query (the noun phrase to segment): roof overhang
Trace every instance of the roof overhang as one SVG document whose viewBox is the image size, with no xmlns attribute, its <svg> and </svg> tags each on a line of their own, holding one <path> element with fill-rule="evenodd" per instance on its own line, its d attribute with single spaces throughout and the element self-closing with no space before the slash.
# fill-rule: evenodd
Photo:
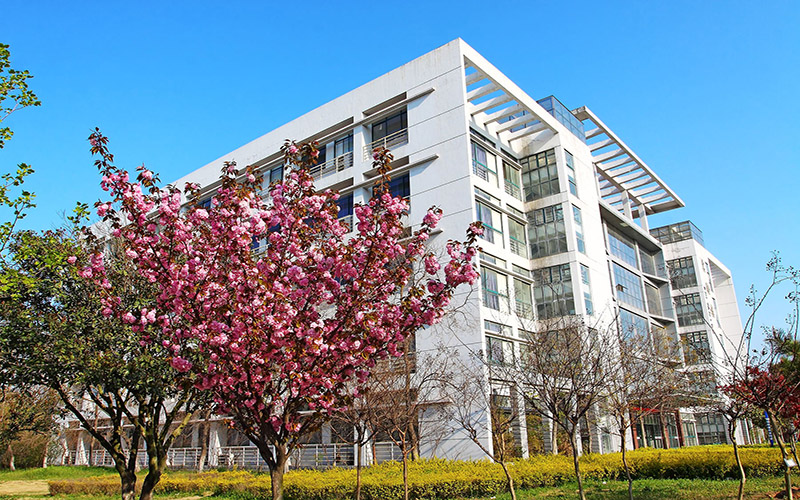
<svg viewBox="0 0 800 500">
<path fill-rule="evenodd" d="M 674 191 L 609 128 L 586 106 L 573 110 L 573 114 L 581 121 L 593 123 L 594 129 L 587 126 L 586 137 L 588 146 L 592 154 L 598 176 L 602 199 L 611 206 L 623 212 L 630 210 L 631 216 L 641 217 L 644 210 L 644 215 L 662 212 L 686 206 Z"/>
</svg>

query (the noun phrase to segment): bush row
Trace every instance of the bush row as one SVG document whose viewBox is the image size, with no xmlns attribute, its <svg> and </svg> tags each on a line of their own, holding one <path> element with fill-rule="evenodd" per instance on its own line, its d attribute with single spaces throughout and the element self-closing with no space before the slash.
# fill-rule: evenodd
<svg viewBox="0 0 800 500">
<path fill-rule="evenodd" d="M 419 499 L 446 499 L 494 494 L 505 490 L 505 479 L 500 466 L 486 461 L 473 462 L 438 460 L 422 460 L 409 464 L 411 498 Z M 738 477 L 731 446 L 704 446 L 670 450 L 645 449 L 629 452 L 628 457 L 635 479 L 652 478 L 721 479 Z M 157 487 L 157 492 L 212 492 L 244 499 L 270 498 L 270 479 L 268 474 L 258 474 L 245 471 L 212 472 L 184 474 L 166 474 Z M 355 470 L 333 469 L 328 471 L 301 470 L 288 472 L 284 480 L 286 500 L 335 500 L 352 498 L 355 484 Z M 510 467 L 516 484 L 520 489 L 559 485 L 574 478 L 572 459 L 566 456 L 536 456 L 529 459 L 515 461 Z M 368 500 L 402 499 L 402 475 L 400 463 L 388 463 L 364 469 L 362 481 L 362 496 Z M 118 494 L 119 482 L 114 476 L 107 477 L 50 481 L 51 494 Z M 745 470 L 749 477 L 773 476 L 783 473 L 778 449 L 762 447 L 741 449 Z M 619 452 L 605 455 L 594 454 L 582 457 L 580 461 L 583 477 L 589 479 L 625 479 Z"/>
</svg>

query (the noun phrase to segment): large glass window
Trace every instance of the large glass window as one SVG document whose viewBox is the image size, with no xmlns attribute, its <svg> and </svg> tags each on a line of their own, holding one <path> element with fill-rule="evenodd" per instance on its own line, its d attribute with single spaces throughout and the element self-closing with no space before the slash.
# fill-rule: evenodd
<svg viewBox="0 0 800 500">
<path fill-rule="evenodd" d="M 702 445 L 715 444 L 727 444 L 726 433 L 726 423 L 722 414 L 712 413 L 705 414 L 695 414 L 696 422 L 698 444 Z"/>
<path fill-rule="evenodd" d="M 504 365 L 513 362 L 513 342 L 486 335 L 486 341 L 487 359 L 491 364 Z"/>
<path fill-rule="evenodd" d="M 648 283 L 645 285 L 645 289 L 648 307 L 648 311 L 652 314 L 663 316 L 663 310 L 660 290 L 656 287 Z"/>
<path fill-rule="evenodd" d="M 619 309 L 619 321 L 620 333 L 625 339 L 635 336 L 639 336 L 648 338 L 649 334 L 649 323 L 647 319 L 624 309 Z"/>
<path fill-rule="evenodd" d="M 353 135 L 351 134 L 343 138 L 336 140 L 334 144 L 334 156 L 338 157 L 353 151 Z"/>
<path fill-rule="evenodd" d="M 555 154 L 555 150 L 551 149 L 525 158 L 520 162 L 523 168 L 522 173 L 522 179 L 524 188 L 525 200 L 528 201 L 534 200 L 560 192 Z"/>
<path fill-rule="evenodd" d="M 704 324 L 704 319 L 701 300 L 699 292 L 675 297 L 674 302 L 679 326 L 687 326 Z"/>
<path fill-rule="evenodd" d="M 707 332 L 705 331 L 697 331 L 681 334 L 681 339 L 683 343 L 685 364 L 689 365 L 711 362 L 711 352 Z"/>
<path fill-rule="evenodd" d="M 348 193 L 350 194 L 340 196 L 337 201 L 337 205 L 339 209 L 338 216 L 339 220 L 348 227 L 350 231 L 352 231 L 353 225 L 353 215 L 354 211 L 353 204 L 353 193 Z"/>
<path fill-rule="evenodd" d="M 611 228 L 608 229 L 609 250 L 611 254 L 621 259 L 632 266 L 638 268 L 637 253 L 634 243 L 629 239 Z"/>
<path fill-rule="evenodd" d="M 533 307 L 531 287 L 528 283 L 518 279 L 514 279 L 515 305 L 517 315 L 522 318 L 533 318 Z"/>
<path fill-rule="evenodd" d="M 481 280 L 483 295 L 483 305 L 491 309 L 500 310 L 501 302 L 507 300 L 508 296 L 507 276 L 482 266 L 481 271 Z"/>
<path fill-rule="evenodd" d="M 567 251 L 567 240 L 562 205 L 559 204 L 534 210 L 527 214 L 528 222 L 528 236 L 531 258 L 535 258 L 562 253 Z"/>
<path fill-rule="evenodd" d="M 477 220 L 483 224 L 483 233 L 482 238 L 487 241 L 503 247 L 503 231 L 502 216 L 500 212 L 490 207 L 486 204 L 480 201 L 476 200 L 476 204 Z"/>
<path fill-rule="evenodd" d="M 405 199 L 407 201 L 409 200 L 411 195 L 410 188 L 410 175 L 408 173 L 398 176 L 392 176 L 392 177 L 388 184 L 390 194 L 394 197 Z"/>
<path fill-rule="evenodd" d="M 624 303 L 642 310 L 645 309 L 643 296 L 642 283 L 640 277 L 624 268 L 616 263 L 613 263 L 613 270 L 617 299 Z"/>
<path fill-rule="evenodd" d="M 576 226 L 576 243 L 578 251 L 585 254 L 586 252 L 584 240 L 583 235 L 582 216 L 581 211 L 579 207 L 572 205 L 574 221 Z"/>
<path fill-rule="evenodd" d="M 586 265 L 580 264 L 581 274 L 581 278 L 583 286 L 584 303 L 587 315 L 593 315 L 593 304 L 591 291 L 590 274 L 589 269 Z"/>
<path fill-rule="evenodd" d="M 538 319 L 544 319 L 575 314 L 574 296 L 569 264 L 563 264 L 533 271 L 534 285 L 533 284 L 534 298 Z"/>
<path fill-rule="evenodd" d="M 521 182 L 521 177 L 520 170 L 506 161 L 503 161 L 503 165 L 505 184 L 505 192 L 517 199 L 522 199 Z"/>
<path fill-rule="evenodd" d="M 568 151 L 564 150 L 566 162 L 568 177 L 569 189 L 570 193 L 576 196 L 578 195 L 576 182 L 575 178 L 574 159 L 573 155 Z"/>
<path fill-rule="evenodd" d="M 407 129 L 407 114 L 406 110 L 405 110 L 390 116 L 372 125 L 372 142 L 392 136 L 393 137 L 401 135 L 400 131 Z M 386 142 L 390 142 L 389 138 Z"/>
<path fill-rule="evenodd" d="M 509 217 L 508 219 L 510 242 L 510 247 L 513 253 L 522 257 L 527 258 L 528 255 L 525 240 L 525 227 L 524 225 Z"/>
<path fill-rule="evenodd" d="M 678 289 L 690 287 L 697 285 L 697 279 L 692 256 L 667 261 L 667 265 L 669 270 L 671 282 L 673 287 Z"/>
<path fill-rule="evenodd" d="M 477 176 L 495 186 L 498 186 L 498 180 L 496 160 L 495 155 L 489 152 L 475 142 L 472 142 L 472 150 L 473 172 Z"/>
</svg>

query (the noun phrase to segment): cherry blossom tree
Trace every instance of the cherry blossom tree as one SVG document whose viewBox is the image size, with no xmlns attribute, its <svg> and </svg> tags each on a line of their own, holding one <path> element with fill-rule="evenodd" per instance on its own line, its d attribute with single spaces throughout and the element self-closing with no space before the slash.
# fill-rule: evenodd
<svg viewBox="0 0 800 500">
<path fill-rule="evenodd" d="M 285 181 L 271 185 L 267 200 L 259 194 L 262 180 L 255 166 L 237 170 L 235 163 L 226 163 L 210 207 L 198 204 L 202 192 L 198 185 L 160 187 L 157 176 L 141 166 L 134 181 L 126 171 L 115 166 L 105 138 L 98 130 L 89 137 L 109 200 L 96 203 L 97 212 L 110 228 L 110 237 L 121 240 L 139 273 L 158 289 L 154 306 L 139 310 L 126 309 L 106 279 L 102 254 L 96 254 L 79 273 L 96 285 L 103 296 L 103 313 L 144 332 L 156 327 L 164 346 L 171 352 L 170 363 L 180 372 L 193 374 L 195 386 L 213 392 L 218 411 L 231 414 L 237 428 L 257 446 L 271 473 L 273 499 L 283 499 L 283 476 L 289 455 L 302 436 L 314 430 L 361 391 L 377 361 L 401 354 L 399 347 L 410 334 L 443 318 L 456 287 L 473 283 L 478 275 L 472 264 L 480 225 L 469 226 L 465 242 L 447 242 L 448 259 L 444 266 L 425 246 L 443 213 L 433 206 L 409 237 L 404 224 L 409 204 L 388 191 L 390 152 L 376 149 L 373 163 L 380 175 L 371 201 L 355 207 L 357 223 L 351 236 L 348 226 L 338 220 L 337 192 L 316 190 L 308 168 L 318 155 L 316 145 L 288 142 L 282 147 L 288 172 Z M 410 279 L 421 268 L 428 278 L 422 282 Z"/>
</svg>

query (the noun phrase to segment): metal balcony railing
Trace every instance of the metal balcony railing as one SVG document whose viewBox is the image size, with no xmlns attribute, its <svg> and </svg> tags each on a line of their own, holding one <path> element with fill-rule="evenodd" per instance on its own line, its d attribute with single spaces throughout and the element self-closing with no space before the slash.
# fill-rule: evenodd
<svg viewBox="0 0 800 500">
<path fill-rule="evenodd" d="M 528 319 L 533 319 L 533 309 L 531 304 L 517 300 L 515 303 L 515 311 L 518 317 Z"/>
<path fill-rule="evenodd" d="M 400 447 L 392 442 L 379 442 L 374 444 L 375 460 L 378 464 L 389 461 L 402 461 L 402 453 Z"/>
<path fill-rule="evenodd" d="M 352 167 L 354 159 L 353 152 L 351 151 L 321 163 L 309 167 L 309 172 L 315 180 L 318 180 L 328 176 Z"/>
<path fill-rule="evenodd" d="M 292 468 L 305 468 L 322 469 L 336 467 L 349 467 L 354 465 L 355 461 L 355 450 L 353 445 L 345 444 L 304 444 L 290 455 Z"/>
<path fill-rule="evenodd" d="M 408 142 L 408 128 L 405 128 L 367 144 L 363 147 L 364 160 L 368 160 L 372 158 L 374 150 L 381 147 L 389 149 L 399 146 Z"/>
<path fill-rule="evenodd" d="M 353 227 L 354 219 L 353 215 L 347 215 L 349 216 L 345 216 L 338 219 L 340 223 L 344 225 L 348 228 L 348 232 L 352 232 L 353 231 Z"/>
<path fill-rule="evenodd" d="M 513 253 L 519 256 L 526 258 L 528 257 L 526 244 L 512 237 L 510 239 L 510 248 Z"/>
<path fill-rule="evenodd" d="M 505 192 L 510 195 L 517 199 L 521 200 L 522 198 L 521 191 L 520 187 L 516 185 L 508 180 L 505 180 Z"/>
</svg>

